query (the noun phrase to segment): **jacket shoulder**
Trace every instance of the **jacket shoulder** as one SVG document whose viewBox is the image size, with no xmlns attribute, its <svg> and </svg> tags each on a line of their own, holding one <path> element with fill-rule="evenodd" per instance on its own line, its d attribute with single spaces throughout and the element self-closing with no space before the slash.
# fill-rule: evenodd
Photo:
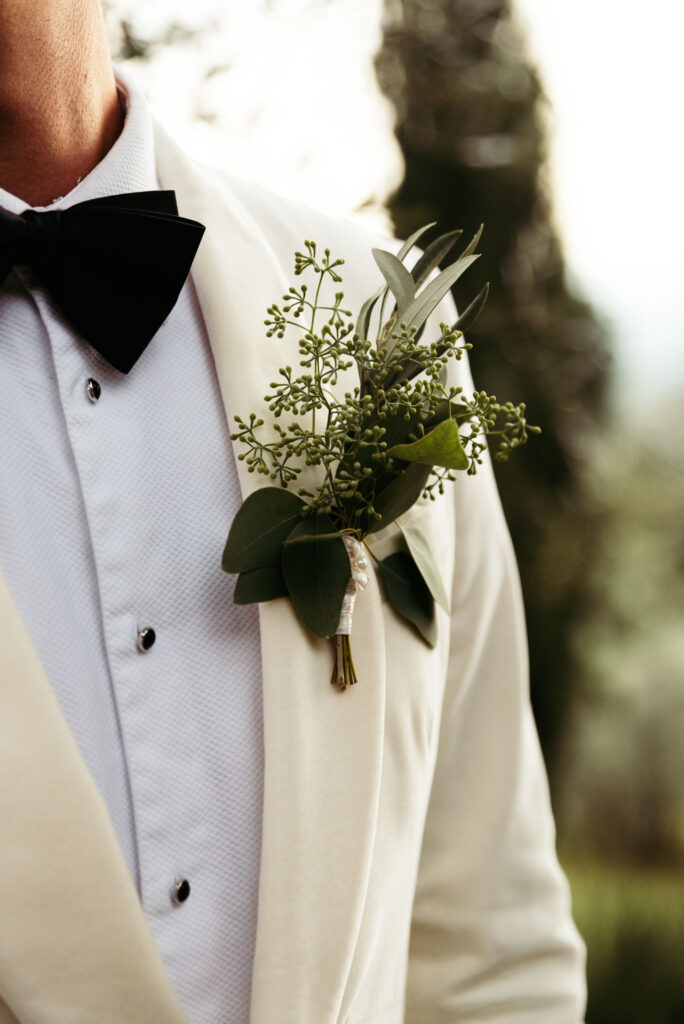
<svg viewBox="0 0 684 1024">
<path fill-rule="evenodd" d="M 305 240 L 316 242 L 319 255 L 328 247 L 333 258 L 341 258 L 346 262 L 340 271 L 344 281 L 343 287 L 364 289 L 369 292 L 382 281 L 371 250 L 376 247 L 396 251 L 400 244 L 396 239 L 371 231 L 346 219 L 332 217 L 312 208 L 301 202 L 274 192 L 257 183 L 220 170 L 207 171 L 223 189 L 227 189 L 247 213 L 276 254 L 289 277 L 293 271 L 295 250 L 303 251 Z"/>
<path fill-rule="evenodd" d="M 179 172 L 191 171 L 193 189 L 206 187 L 212 195 L 212 201 L 221 202 L 222 198 L 233 207 L 234 213 L 246 221 L 245 228 L 256 230 L 272 251 L 288 278 L 293 274 L 294 252 L 303 249 L 305 240 L 315 241 L 320 252 L 329 247 L 332 257 L 343 259 L 347 265 L 341 269 L 346 299 L 366 297 L 383 282 L 371 250 L 376 247 L 397 251 L 401 243 L 378 232 L 373 232 L 344 219 L 331 217 L 300 202 L 276 193 L 253 181 L 237 175 L 226 169 L 211 167 L 185 152 L 155 117 L 154 124 L 157 169 L 160 177 L 172 184 Z"/>
</svg>

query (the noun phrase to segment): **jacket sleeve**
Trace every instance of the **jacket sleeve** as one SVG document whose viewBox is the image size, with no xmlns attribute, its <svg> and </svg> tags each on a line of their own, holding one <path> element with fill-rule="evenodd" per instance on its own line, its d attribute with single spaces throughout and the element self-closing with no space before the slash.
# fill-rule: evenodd
<svg viewBox="0 0 684 1024">
<path fill-rule="evenodd" d="M 450 653 L 434 776 L 426 821 L 413 912 L 408 971 L 406 1024 L 439 1024 L 480 1021 L 495 1024 L 576 1024 L 583 1020 L 585 1002 L 584 947 L 572 921 L 568 885 L 556 859 L 554 826 L 544 766 L 529 701 L 526 633 L 517 567 L 489 459 L 474 477 L 462 477 L 455 483 L 457 554 L 453 585 Z M 459 383 L 472 394 L 472 383 L 464 360 L 458 369 Z"/>
</svg>

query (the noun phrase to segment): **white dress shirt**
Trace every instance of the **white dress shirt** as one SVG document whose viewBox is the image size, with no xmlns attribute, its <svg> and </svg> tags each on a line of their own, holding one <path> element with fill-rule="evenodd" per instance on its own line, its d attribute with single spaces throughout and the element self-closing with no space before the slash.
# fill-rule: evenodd
<svg viewBox="0 0 684 1024">
<path fill-rule="evenodd" d="M 260 854 L 263 769 L 260 649 L 256 606 L 239 607 L 232 604 L 233 581 L 219 568 L 225 536 L 241 500 L 230 440 L 207 335 L 191 278 L 186 283 L 176 306 L 128 376 L 117 372 L 74 332 L 29 269 L 20 266 L 0 286 L 0 565 L 86 762 L 108 806 L 121 845 L 158 947 L 192 1024 L 244 1024 L 248 1020 Z M 45 208 L 62 209 L 93 197 L 158 188 L 151 117 L 142 93 L 119 67 L 116 79 L 127 109 L 123 132 L 100 164 L 68 194 Z M 18 214 L 28 205 L 0 188 L 0 205 Z M 189 881 L 190 895 L 182 904 L 173 898 L 175 881 Z M 140 649 L 139 630 L 153 628 L 156 640 L 146 651 Z"/>
</svg>

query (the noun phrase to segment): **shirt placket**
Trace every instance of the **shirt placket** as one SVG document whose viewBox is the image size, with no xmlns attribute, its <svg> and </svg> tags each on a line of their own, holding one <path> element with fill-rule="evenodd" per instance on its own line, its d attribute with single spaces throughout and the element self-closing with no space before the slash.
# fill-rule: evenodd
<svg viewBox="0 0 684 1024">
<path fill-rule="evenodd" d="M 164 767 L 169 750 L 168 737 L 161 736 L 158 728 L 159 694 L 164 682 L 156 668 L 159 646 L 168 642 L 170 624 L 160 620 L 161 610 L 153 605 L 141 606 L 137 584 L 145 570 L 145 538 L 128 513 L 126 497 L 140 482 L 128 456 L 136 427 L 131 398 L 123 393 L 131 381 L 113 369 L 85 343 L 75 341 L 67 324 L 40 289 L 34 289 L 34 298 L 50 338 L 59 392 L 89 527 L 101 606 L 101 621 L 113 693 L 123 740 L 133 810 L 138 879 L 142 904 L 169 966 L 183 957 L 182 944 L 167 919 L 189 899 L 193 880 L 201 875 L 205 828 L 200 812 L 187 800 L 182 859 L 175 853 L 176 843 L 169 826 L 168 800 L 185 798 L 169 790 Z M 176 757 L 184 759 L 185 792 L 201 792 L 201 769 L 193 752 L 193 737 L 183 709 L 179 708 L 174 744 Z M 146 481 L 152 494 L 154 482 Z"/>
</svg>

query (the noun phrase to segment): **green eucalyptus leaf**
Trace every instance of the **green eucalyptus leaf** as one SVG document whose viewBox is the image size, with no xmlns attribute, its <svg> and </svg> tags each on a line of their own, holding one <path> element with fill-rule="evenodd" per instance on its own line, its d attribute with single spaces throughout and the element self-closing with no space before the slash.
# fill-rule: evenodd
<svg viewBox="0 0 684 1024">
<path fill-rule="evenodd" d="M 393 254 L 380 249 L 373 249 L 372 254 L 396 301 L 399 318 L 403 317 L 404 312 L 411 304 L 415 297 L 415 286 L 411 274 L 399 259 Z"/>
<path fill-rule="evenodd" d="M 322 638 L 334 635 L 337 628 L 345 589 L 350 577 L 350 563 L 345 546 L 340 538 L 326 536 L 335 533 L 335 526 L 331 519 L 324 515 L 313 515 L 304 519 L 295 526 L 290 538 L 294 542 L 282 546 L 282 568 L 290 599 L 303 625 L 317 636 Z M 302 543 L 293 543 L 301 538 Z"/>
<path fill-rule="evenodd" d="M 437 564 L 424 534 L 416 526 L 399 524 L 409 551 L 417 566 L 435 601 L 449 614 L 450 608 L 450 602 Z"/>
<path fill-rule="evenodd" d="M 428 245 L 411 272 L 416 288 L 420 287 L 427 279 L 432 270 L 436 268 L 448 254 L 462 234 L 461 229 L 451 231 L 440 236 Z"/>
<path fill-rule="evenodd" d="M 425 487 L 431 471 L 431 466 L 415 462 L 405 469 L 400 476 L 396 476 L 376 496 L 373 502 L 373 507 L 383 517 L 379 520 L 370 520 L 368 529 L 368 533 L 373 533 L 383 529 L 411 508 L 419 498 Z"/>
<path fill-rule="evenodd" d="M 470 463 L 461 443 L 458 425 L 454 420 L 448 418 L 414 442 L 392 446 L 388 451 L 389 455 L 411 462 L 457 470 L 466 470 Z"/>
<path fill-rule="evenodd" d="M 471 301 L 452 327 L 452 331 L 458 331 L 465 332 L 475 323 L 486 303 L 489 291 L 489 281 L 483 287 L 475 298 Z"/>
<path fill-rule="evenodd" d="M 288 592 L 280 566 L 270 566 L 242 572 L 238 577 L 234 593 L 234 603 L 242 605 L 269 601 L 276 598 L 287 596 Z"/>
<path fill-rule="evenodd" d="M 433 597 L 419 569 L 411 555 L 406 552 L 396 552 L 379 562 L 379 572 L 388 600 L 394 609 L 401 617 L 412 625 L 429 646 L 434 647 L 437 639 L 437 627 Z"/>
<path fill-rule="evenodd" d="M 278 487 L 266 487 L 253 492 L 243 503 L 233 521 L 223 553 L 222 568 L 230 573 L 247 571 L 279 564 L 282 544 L 301 517 L 305 504 L 303 500 L 291 492 Z"/>
</svg>

